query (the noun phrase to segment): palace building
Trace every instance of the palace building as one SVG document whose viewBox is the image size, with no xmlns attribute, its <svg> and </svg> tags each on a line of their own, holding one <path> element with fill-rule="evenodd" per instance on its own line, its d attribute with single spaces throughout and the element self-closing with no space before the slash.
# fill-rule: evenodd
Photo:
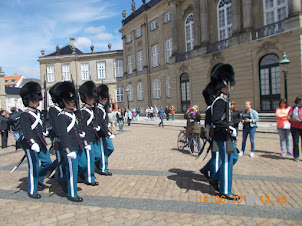
<svg viewBox="0 0 302 226">
<path fill-rule="evenodd" d="M 236 84 L 231 93 L 231 99 L 235 101 L 240 110 L 244 108 L 244 102 L 250 100 L 257 111 L 264 112 L 274 112 L 278 104 L 280 98 L 288 97 L 289 104 L 293 104 L 296 96 L 302 93 L 302 29 L 301 0 L 152 0 L 148 2 L 144 1 L 138 9 L 133 8 L 133 12 L 127 16 L 125 10 L 122 14 L 123 16 L 121 32 L 123 41 L 123 76 L 117 78 L 116 99 L 120 107 L 139 107 L 143 113 L 148 106 L 155 105 L 160 106 L 173 105 L 177 112 L 184 112 L 190 106 L 197 104 L 201 110 L 205 110 L 206 106 L 202 95 L 202 91 L 210 80 L 211 71 L 220 63 L 227 63 L 233 66 L 235 73 Z M 283 59 L 284 51 L 289 62 L 287 72 L 279 63 Z"/>
</svg>

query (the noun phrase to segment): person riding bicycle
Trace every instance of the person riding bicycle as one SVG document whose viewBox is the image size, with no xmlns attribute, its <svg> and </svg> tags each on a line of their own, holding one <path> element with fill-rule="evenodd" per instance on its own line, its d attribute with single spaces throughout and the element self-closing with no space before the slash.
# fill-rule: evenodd
<svg viewBox="0 0 302 226">
<path fill-rule="evenodd" d="M 187 140 L 190 136 L 190 134 L 192 134 L 194 128 L 194 124 L 197 123 L 199 123 L 201 119 L 201 115 L 199 111 L 199 107 L 196 105 L 192 106 L 194 107 L 190 107 L 184 115 L 184 120 L 185 118 L 187 120 L 186 133 Z"/>
</svg>

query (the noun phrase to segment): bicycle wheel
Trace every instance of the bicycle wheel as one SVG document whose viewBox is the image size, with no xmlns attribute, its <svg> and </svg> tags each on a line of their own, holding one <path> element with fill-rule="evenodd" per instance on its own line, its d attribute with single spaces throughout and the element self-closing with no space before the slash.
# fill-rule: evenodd
<svg viewBox="0 0 302 226">
<path fill-rule="evenodd" d="M 186 136 L 184 132 L 185 131 L 181 131 L 178 136 L 177 145 L 178 143 L 178 148 L 181 152 L 183 150 L 186 145 Z"/>
<path fill-rule="evenodd" d="M 203 140 L 201 140 L 198 134 L 194 134 L 192 138 L 190 139 L 189 146 L 188 144 L 190 154 L 196 157 L 203 144 Z"/>
</svg>

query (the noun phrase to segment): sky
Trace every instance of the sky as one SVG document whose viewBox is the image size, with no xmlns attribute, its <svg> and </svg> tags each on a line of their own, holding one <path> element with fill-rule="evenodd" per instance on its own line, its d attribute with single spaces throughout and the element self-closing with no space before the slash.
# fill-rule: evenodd
<svg viewBox="0 0 302 226">
<path fill-rule="evenodd" d="M 0 0 L 0 28 L 1 32 L 0 37 L 0 65 L 6 76 L 15 74 L 23 75 L 27 78 L 40 78 L 39 64 L 38 59 L 41 54 L 41 49 L 45 49 L 45 55 L 49 54 L 55 51 L 57 44 L 61 48 L 69 44 L 71 37 L 75 38 L 75 46 L 83 52 L 90 52 L 90 44 L 94 45 L 94 51 L 96 52 L 108 50 L 108 43 L 112 44 L 111 50 L 122 49 L 121 33 L 119 31 L 122 25 L 122 11 L 126 10 L 127 16 L 131 14 L 131 4 L 132 0 Z M 137 10 L 142 4 L 142 0 L 135 0 Z"/>
</svg>

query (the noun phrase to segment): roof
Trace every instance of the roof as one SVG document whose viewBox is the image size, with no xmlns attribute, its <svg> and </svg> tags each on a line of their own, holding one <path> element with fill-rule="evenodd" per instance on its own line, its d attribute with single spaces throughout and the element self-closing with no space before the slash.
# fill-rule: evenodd
<svg viewBox="0 0 302 226">
<path fill-rule="evenodd" d="M 68 45 L 64 47 L 59 49 L 59 54 L 57 54 L 57 51 L 54 52 L 48 55 L 45 56 L 49 56 L 64 55 L 68 55 L 72 54 L 73 50 L 72 52 L 72 46 L 70 45 Z M 81 52 L 78 48 L 75 48 L 76 55 L 77 54 L 82 54 L 82 50 Z"/>
<path fill-rule="evenodd" d="M 8 82 L 5 82 L 5 86 L 9 86 L 16 85 L 21 78 L 22 80 L 23 75 L 15 75 L 11 76 L 6 76 L 5 75 L 4 80 Z"/>
<path fill-rule="evenodd" d="M 20 91 L 21 88 L 11 87 L 5 87 L 5 93 L 8 95 L 19 95 Z"/>
</svg>

